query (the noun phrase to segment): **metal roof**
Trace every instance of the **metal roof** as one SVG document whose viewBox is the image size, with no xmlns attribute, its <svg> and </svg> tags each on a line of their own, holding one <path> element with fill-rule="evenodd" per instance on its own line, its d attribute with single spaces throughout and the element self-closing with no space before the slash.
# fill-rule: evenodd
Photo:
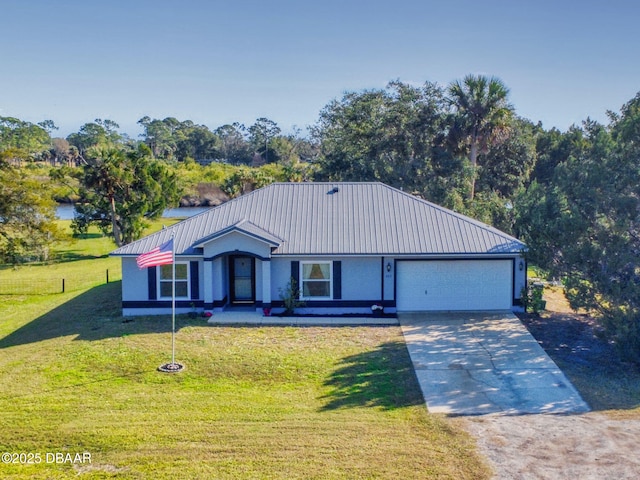
<svg viewBox="0 0 640 480">
<path fill-rule="evenodd" d="M 273 247 L 272 255 L 348 255 L 509 254 L 522 252 L 527 246 L 515 238 L 488 225 L 421 199 L 381 183 L 339 183 L 276 183 L 235 199 L 115 250 L 112 255 L 138 255 L 154 248 L 175 235 L 176 255 L 198 255 L 203 244 L 231 231 L 237 231 L 265 241 Z"/>
</svg>

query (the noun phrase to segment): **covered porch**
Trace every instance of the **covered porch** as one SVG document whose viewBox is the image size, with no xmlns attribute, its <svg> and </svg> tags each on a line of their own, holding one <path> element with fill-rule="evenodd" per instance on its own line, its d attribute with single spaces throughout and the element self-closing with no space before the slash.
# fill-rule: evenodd
<svg viewBox="0 0 640 480">
<path fill-rule="evenodd" d="M 218 312 L 231 308 L 238 310 L 251 310 L 262 311 L 262 309 L 271 307 L 271 259 L 260 257 L 252 253 L 238 250 L 221 254 L 213 258 L 204 258 L 204 281 L 203 285 L 204 309 Z"/>
<path fill-rule="evenodd" d="M 242 221 L 203 240 L 198 246 L 203 249 L 203 290 L 204 309 L 215 312 L 231 309 L 261 311 L 265 308 L 271 308 L 272 297 L 271 280 L 271 251 L 281 244 L 281 240 L 247 221 Z"/>
</svg>

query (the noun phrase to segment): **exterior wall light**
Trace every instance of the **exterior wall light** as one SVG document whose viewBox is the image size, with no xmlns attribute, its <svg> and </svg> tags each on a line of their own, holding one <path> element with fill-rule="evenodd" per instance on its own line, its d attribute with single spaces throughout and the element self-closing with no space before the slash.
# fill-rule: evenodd
<svg viewBox="0 0 640 480">
<path fill-rule="evenodd" d="M 391 269 L 392 267 L 390 262 L 388 262 L 386 266 L 386 270 L 387 272 L 391 272 Z"/>
<path fill-rule="evenodd" d="M 524 264 L 522 260 L 519 263 L 519 270 L 522 271 L 523 271 L 524 267 Z"/>
</svg>

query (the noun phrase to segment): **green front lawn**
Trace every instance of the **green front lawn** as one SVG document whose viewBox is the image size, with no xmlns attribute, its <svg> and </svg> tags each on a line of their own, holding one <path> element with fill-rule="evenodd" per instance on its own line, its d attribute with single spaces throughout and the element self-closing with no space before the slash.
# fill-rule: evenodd
<svg viewBox="0 0 640 480">
<path fill-rule="evenodd" d="M 431 415 L 426 411 L 399 327 L 296 328 L 292 327 L 211 327 L 203 320 L 178 316 L 177 359 L 187 367 L 179 374 L 159 374 L 156 367 L 171 360 L 170 317 L 145 317 L 126 322 L 119 316 L 120 284 L 116 282 L 64 294 L 36 296 L 8 296 L 0 298 L 0 452 L 40 454 L 41 462 L 34 465 L 0 464 L 0 478 L 94 478 L 285 478 L 289 479 L 374 478 L 489 478 L 489 473 L 469 436 L 444 417 Z M 91 463 L 47 463 L 53 453 L 90 453 Z M 75 260 L 90 271 L 94 258 Z M 1 279 L 12 272 L 0 271 Z"/>
</svg>

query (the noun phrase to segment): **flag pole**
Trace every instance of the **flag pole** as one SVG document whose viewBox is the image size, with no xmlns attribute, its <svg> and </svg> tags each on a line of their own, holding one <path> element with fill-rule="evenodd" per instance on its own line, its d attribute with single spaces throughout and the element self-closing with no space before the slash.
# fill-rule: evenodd
<svg viewBox="0 0 640 480">
<path fill-rule="evenodd" d="M 175 232 L 172 232 L 172 239 L 173 243 L 172 254 L 172 270 L 173 268 L 172 277 L 172 365 L 175 366 L 175 319 L 175 296 L 176 274 L 175 251 Z"/>
<path fill-rule="evenodd" d="M 172 278 L 171 283 L 171 299 L 172 321 L 171 335 L 172 349 L 172 358 L 171 363 L 166 363 L 157 368 L 159 371 L 168 373 L 179 372 L 184 368 L 183 365 L 176 363 L 175 358 L 175 330 L 176 302 L 176 273 L 175 250 L 175 232 L 172 232 L 170 239 L 161 245 L 152 249 L 149 251 L 138 256 L 136 262 L 140 269 L 147 268 L 152 268 L 156 269 L 160 266 L 165 266 L 171 263 Z M 162 269 L 160 273 L 162 276 Z"/>
<path fill-rule="evenodd" d="M 162 365 L 159 369 L 160 371 L 168 373 L 173 373 L 181 371 L 184 367 L 182 364 L 176 363 L 175 356 L 175 334 L 176 329 L 175 325 L 176 311 L 176 273 L 175 250 L 176 247 L 175 242 L 175 232 L 172 232 L 171 240 L 172 266 L 172 317 L 171 338 L 172 358 L 171 363 Z"/>
</svg>

